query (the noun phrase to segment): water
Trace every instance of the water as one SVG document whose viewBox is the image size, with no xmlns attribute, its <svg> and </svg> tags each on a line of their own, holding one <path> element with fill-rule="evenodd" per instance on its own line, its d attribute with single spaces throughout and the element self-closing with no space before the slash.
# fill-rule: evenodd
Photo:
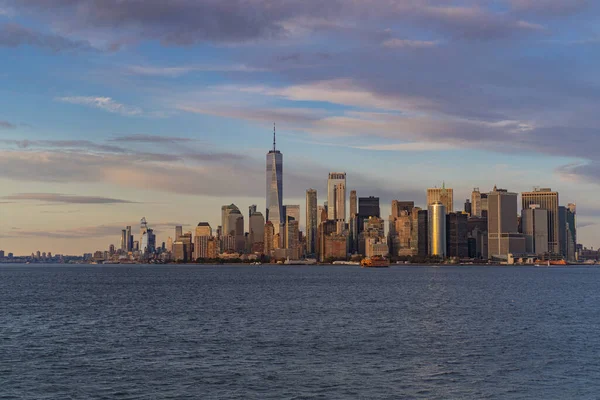
<svg viewBox="0 0 600 400">
<path fill-rule="evenodd" d="M 537 398 L 544 399 L 597 398 L 600 393 L 600 268 L 567 268 L 421 267 L 368 270 L 351 267 L 213 267 L 179 266 L 1 266 L 0 271 L 0 399 L 79 399 L 90 398 L 145 399 L 252 398 L 256 399 L 347 398 L 490 398 Z"/>
</svg>

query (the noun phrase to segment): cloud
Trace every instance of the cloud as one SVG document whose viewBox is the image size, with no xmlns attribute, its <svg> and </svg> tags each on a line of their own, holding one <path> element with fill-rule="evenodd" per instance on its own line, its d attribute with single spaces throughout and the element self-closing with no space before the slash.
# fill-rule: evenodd
<svg viewBox="0 0 600 400">
<path fill-rule="evenodd" d="M 208 104 L 204 103 L 196 104 L 192 102 L 186 103 L 182 103 L 177 106 L 179 110 L 192 113 L 212 115 L 230 118 L 246 119 L 247 120 L 264 122 L 281 121 L 285 121 L 290 124 L 300 124 L 317 121 L 327 114 L 325 110 L 313 109 L 273 107 L 247 106 L 232 107 L 232 106 Z"/>
<path fill-rule="evenodd" d="M 209 65 L 199 66 L 158 67 L 158 66 L 131 65 L 126 67 L 126 72 L 134 75 L 147 76 L 152 76 L 176 78 L 194 72 L 242 72 L 247 73 L 268 71 L 264 68 L 251 67 L 244 64 L 234 64 L 232 65 L 217 65 L 213 66 Z"/>
<path fill-rule="evenodd" d="M 509 13 L 504 13 L 480 7 L 448 6 L 448 2 L 432 0 L 427 2 L 400 0 L 385 1 L 375 0 L 306 0 L 301 2 L 258 0 L 230 0 L 226 2 L 215 0 L 173 0 L 166 8 L 163 0 L 145 0 L 142 8 L 138 2 L 113 0 L 30 0 L 26 2 L 7 0 L 17 9 L 23 9 L 54 21 L 59 20 L 62 29 L 71 33 L 85 34 L 100 31 L 113 36 L 112 42 L 117 47 L 133 38 L 140 40 L 157 40 L 166 45 L 185 46 L 200 42 L 223 43 L 242 43 L 266 40 L 287 40 L 325 32 L 360 30 L 371 23 L 404 25 L 416 28 L 427 26 L 439 32 L 462 39 L 493 39 L 509 37 L 519 33 L 528 33 L 532 31 L 531 27 Z"/>
<path fill-rule="evenodd" d="M 98 144 L 88 140 L 33 140 L 24 139 L 20 140 L 0 140 L 0 143 L 4 143 L 10 145 L 14 145 L 21 149 L 36 148 L 40 148 L 71 149 L 82 149 L 90 151 L 108 152 L 117 153 L 126 153 L 125 149 L 112 145 Z"/>
<path fill-rule="evenodd" d="M 193 141 L 194 139 L 189 138 L 175 137 L 153 135 L 143 134 L 133 134 L 131 135 L 121 136 L 114 138 L 110 139 L 110 141 L 117 142 L 122 142 L 145 143 L 160 144 L 169 143 L 184 143 Z"/>
<path fill-rule="evenodd" d="M 429 41 L 411 40 L 392 38 L 393 39 L 388 39 L 382 43 L 382 46 L 390 48 L 427 48 L 434 47 L 438 45 L 438 41 Z"/>
<path fill-rule="evenodd" d="M 71 40 L 63 36 L 52 34 L 46 34 L 34 31 L 17 24 L 11 23 L 6 23 L 0 27 L 0 47 L 10 47 L 12 48 L 24 45 L 32 46 L 50 50 L 55 52 L 68 51 L 91 51 L 95 50 L 88 41 L 82 40 Z"/>
<path fill-rule="evenodd" d="M 58 97 L 56 100 L 67 103 L 86 106 L 103 110 L 112 113 L 117 113 L 126 116 L 137 116 L 143 114 L 143 110 L 139 107 L 131 106 L 119 103 L 108 97 L 97 97 L 75 96 L 73 97 Z"/>
<path fill-rule="evenodd" d="M 56 193 L 20 193 L 2 197 L 3 199 L 15 201 L 36 201 L 54 203 L 83 204 L 128 204 L 137 203 L 131 201 L 119 199 L 102 197 L 72 195 Z"/>
<path fill-rule="evenodd" d="M 0 129 L 12 129 L 16 127 L 15 125 L 9 122 L 4 120 L 0 120 Z"/>
<path fill-rule="evenodd" d="M 563 16 L 576 13 L 581 12 L 591 7 L 592 1 L 588 0 L 510 0 L 510 4 L 513 9 L 520 12 L 529 12 L 537 14 Z"/>
<path fill-rule="evenodd" d="M 409 152 L 432 151 L 443 151 L 456 149 L 456 147 L 443 143 L 421 142 L 410 142 L 406 143 L 386 144 L 371 145 L 361 146 L 353 146 L 358 149 L 378 151 L 398 151 Z"/>
</svg>

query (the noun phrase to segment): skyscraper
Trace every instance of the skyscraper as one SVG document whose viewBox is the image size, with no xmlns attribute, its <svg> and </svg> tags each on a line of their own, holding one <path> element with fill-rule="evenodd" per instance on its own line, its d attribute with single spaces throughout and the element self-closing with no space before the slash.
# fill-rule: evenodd
<svg viewBox="0 0 600 400">
<path fill-rule="evenodd" d="M 250 220 L 251 215 L 257 211 L 257 205 L 252 205 L 250 206 L 249 207 L 249 212 L 248 216 Z"/>
<path fill-rule="evenodd" d="M 341 173 L 333 172 L 329 174 L 328 185 L 328 194 L 327 198 L 328 208 L 328 219 L 340 221 L 345 221 L 346 215 L 345 205 L 346 203 L 346 173 Z"/>
<path fill-rule="evenodd" d="M 255 211 L 250 215 L 249 226 L 249 231 L 251 244 L 254 245 L 257 243 L 264 243 L 264 235 L 265 219 L 262 213 Z"/>
<path fill-rule="evenodd" d="M 316 248 L 316 238 L 318 222 L 317 207 L 317 191 L 313 189 L 306 190 L 306 249 L 308 254 L 315 254 Z"/>
<path fill-rule="evenodd" d="M 266 220 L 273 222 L 275 229 L 278 230 L 279 225 L 284 223 L 285 217 L 283 209 L 283 154 L 278 150 L 276 150 L 276 133 L 274 124 L 273 137 L 273 149 L 268 152 L 266 159 Z"/>
<path fill-rule="evenodd" d="M 522 221 L 521 219 L 522 233 L 524 234 L 527 253 L 542 255 L 548 252 L 548 214 L 547 210 L 540 209 L 538 205 L 530 205 L 530 209 L 522 210 Z"/>
<path fill-rule="evenodd" d="M 390 220 L 392 220 L 397 217 L 401 215 L 402 211 L 406 211 L 410 214 L 415 206 L 413 201 L 405 201 L 393 200 L 391 206 L 391 211 Z"/>
<path fill-rule="evenodd" d="M 427 204 L 429 205 L 433 204 L 438 201 L 442 203 L 445 207 L 447 213 L 453 212 L 453 188 L 446 188 L 444 183 L 441 188 L 431 188 L 427 189 Z"/>
<path fill-rule="evenodd" d="M 126 251 L 127 251 L 128 242 L 127 233 L 126 229 L 123 229 L 121 233 L 121 250 Z"/>
<path fill-rule="evenodd" d="M 296 221 L 300 222 L 300 205 L 285 205 L 284 208 L 285 213 L 286 221 L 288 216 L 292 217 Z"/>
<path fill-rule="evenodd" d="M 238 207 L 234 204 L 222 206 L 222 212 L 221 219 L 223 235 L 235 235 L 234 231 L 236 230 L 236 222 L 238 218 L 243 217 Z"/>
<path fill-rule="evenodd" d="M 127 247 L 126 249 L 128 252 L 133 251 L 133 245 L 134 239 L 133 241 L 133 236 L 131 233 L 132 231 L 131 226 L 127 226 L 126 229 Z"/>
<path fill-rule="evenodd" d="M 418 246 L 418 257 L 426 257 L 428 254 L 428 235 L 428 210 L 420 210 L 417 212 L 418 228 L 417 226 Z"/>
<path fill-rule="evenodd" d="M 481 201 L 481 194 L 479 188 L 474 188 L 472 192 L 471 199 L 471 216 L 477 217 L 481 217 L 482 215 L 481 210 L 482 212 Z"/>
<path fill-rule="evenodd" d="M 469 256 L 468 247 L 468 214 L 461 212 L 448 213 L 446 217 L 446 230 L 447 252 L 447 257 L 466 258 Z"/>
<path fill-rule="evenodd" d="M 195 237 L 206 236 L 210 237 L 211 235 L 212 237 L 212 229 L 209 223 L 207 222 L 199 222 L 195 230 Z"/>
<path fill-rule="evenodd" d="M 525 253 L 526 248 L 524 235 L 518 233 L 517 214 L 517 194 L 509 192 L 506 190 L 494 187 L 493 191 L 488 194 L 488 256 L 504 259 L 511 253 Z"/>
<path fill-rule="evenodd" d="M 358 212 L 357 203 L 357 194 L 356 190 L 352 190 L 351 192 L 350 190 L 350 217 L 351 217 L 355 216 Z"/>
<path fill-rule="evenodd" d="M 548 251 L 551 253 L 560 254 L 559 237 L 559 218 L 558 214 L 559 204 L 559 193 L 553 191 L 549 188 L 536 188 L 531 192 L 524 192 L 521 194 L 522 200 L 522 209 L 525 210 L 529 209 L 530 205 L 539 205 L 540 209 L 548 210 L 548 232 L 549 238 Z"/>
<path fill-rule="evenodd" d="M 369 197 L 360 197 L 358 200 L 358 232 L 359 234 L 363 231 L 364 227 L 365 220 L 367 220 L 371 217 L 381 218 L 380 205 L 379 198 L 371 196 Z"/>
<path fill-rule="evenodd" d="M 274 226 L 272 222 L 268 221 L 265 223 L 264 230 L 264 254 L 268 256 L 271 256 L 274 246 L 273 247 L 274 241 Z"/>
<path fill-rule="evenodd" d="M 284 246 L 287 251 L 287 256 L 292 259 L 300 259 L 299 229 L 299 221 L 291 219 L 293 218 L 288 215 L 286 222 L 285 246 Z"/>
<path fill-rule="evenodd" d="M 445 258 L 447 249 L 446 242 L 446 207 L 441 201 L 436 201 L 428 206 L 428 252 L 430 256 L 435 256 Z"/>
<path fill-rule="evenodd" d="M 182 235 L 183 234 L 182 227 L 183 226 L 176 226 L 175 229 L 175 241 L 178 241 Z"/>
<path fill-rule="evenodd" d="M 472 213 L 472 204 L 470 200 L 468 199 L 466 199 L 464 206 L 464 212 L 468 214 L 470 216 Z"/>
<path fill-rule="evenodd" d="M 559 206 L 559 244 L 560 254 L 568 261 L 575 262 L 577 258 L 576 249 L 577 244 L 576 233 L 576 208 L 575 204 L 570 204 L 567 206 Z"/>
<path fill-rule="evenodd" d="M 318 229 L 321 223 L 327 219 L 327 211 L 325 206 L 319 206 L 321 205 L 317 206 L 317 229 Z"/>
</svg>

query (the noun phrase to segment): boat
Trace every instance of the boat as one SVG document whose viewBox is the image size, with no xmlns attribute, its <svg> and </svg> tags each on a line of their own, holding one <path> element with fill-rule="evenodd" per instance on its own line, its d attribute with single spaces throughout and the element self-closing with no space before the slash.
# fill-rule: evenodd
<svg viewBox="0 0 600 400">
<path fill-rule="evenodd" d="M 317 261 L 312 259 L 296 260 L 290 260 L 289 256 L 285 261 L 284 264 L 287 265 L 314 265 L 316 262 Z"/>
<path fill-rule="evenodd" d="M 372 256 L 374 257 L 370 257 L 364 258 L 361 262 L 361 267 L 364 268 L 387 268 L 391 265 L 388 259 L 384 257 L 380 256 Z"/>
</svg>

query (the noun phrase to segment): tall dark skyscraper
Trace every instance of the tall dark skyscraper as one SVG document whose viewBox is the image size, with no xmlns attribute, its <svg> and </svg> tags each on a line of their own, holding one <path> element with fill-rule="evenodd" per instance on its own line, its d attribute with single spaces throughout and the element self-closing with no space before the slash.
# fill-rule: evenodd
<svg viewBox="0 0 600 400">
<path fill-rule="evenodd" d="M 358 230 L 360 234 L 363 230 L 364 220 L 370 217 L 375 217 L 380 218 L 380 207 L 379 198 L 371 196 L 369 197 L 360 197 L 358 200 L 358 214 L 359 218 L 358 225 Z"/>
<path fill-rule="evenodd" d="M 272 222 L 276 227 L 276 232 L 278 229 L 278 225 L 284 223 L 285 214 L 283 210 L 283 156 L 281 152 L 276 149 L 276 134 L 275 127 L 274 125 L 273 136 L 273 149 L 268 152 L 266 160 L 266 220 Z"/>
<path fill-rule="evenodd" d="M 306 249 L 308 254 L 315 254 L 316 250 L 317 222 L 318 222 L 317 212 L 318 210 L 317 199 L 317 191 L 313 189 L 309 189 L 306 193 Z"/>
<path fill-rule="evenodd" d="M 466 199 L 464 206 L 464 212 L 470 215 L 472 215 L 472 204 L 470 200 L 468 199 Z"/>
<path fill-rule="evenodd" d="M 446 219 L 447 254 L 448 257 L 467 258 L 469 254 L 468 249 L 468 214 L 457 212 L 447 214 Z"/>
<path fill-rule="evenodd" d="M 428 210 L 418 210 L 418 226 L 417 228 L 418 232 L 417 237 L 418 235 L 418 255 L 421 257 L 428 257 Z"/>
<path fill-rule="evenodd" d="M 127 246 L 126 249 L 128 252 L 133 250 L 133 237 L 131 233 L 132 231 L 131 226 L 127 226 L 126 229 Z"/>
</svg>

